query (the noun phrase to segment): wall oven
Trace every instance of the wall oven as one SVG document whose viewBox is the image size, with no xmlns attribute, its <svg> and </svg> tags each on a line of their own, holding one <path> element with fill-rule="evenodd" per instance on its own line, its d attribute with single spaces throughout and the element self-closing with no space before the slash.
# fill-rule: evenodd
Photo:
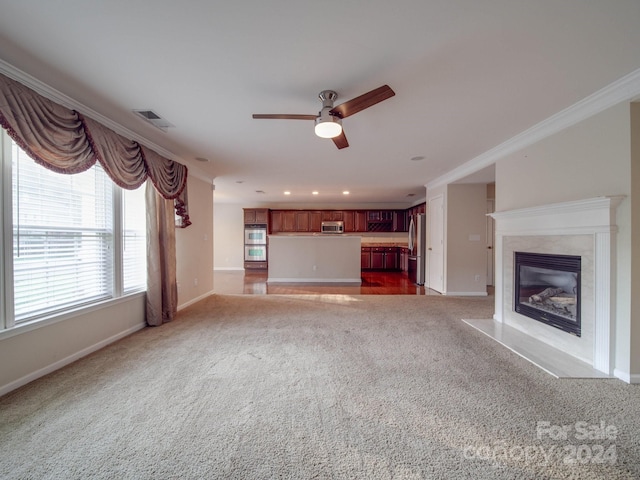
<svg viewBox="0 0 640 480">
<path fill-rule="evenodd" d="M 244 232 L 244 245 L 265 245 L 267 242 L 267 230 L 266 225 L 246 225 Z"/>
<path fill-rule="evenodd" d="M 245 261 L 257 261 L 262 262 L 267 261 L 267 245 L 245 245 Z"/>
</svg>

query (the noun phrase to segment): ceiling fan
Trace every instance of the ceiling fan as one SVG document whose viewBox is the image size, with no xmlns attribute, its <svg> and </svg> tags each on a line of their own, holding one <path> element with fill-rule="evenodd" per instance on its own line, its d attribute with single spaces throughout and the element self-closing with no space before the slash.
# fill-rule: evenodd
<svg viewBox="0 0 640 480">
<path fill-rule="evenodd" d="M 318 115 L 290 114 L 253 114 L 253 119 L 278 119 L 301 120 L 315 120 L 315 134 L 323 138 L 331 138 L 338 149 L 347 148 L 349 145 L 342 127 L 342 119 L 350 116 L 385 100 L 395 95 L 395 92 L 387 85 L 382 86 L 334 107 L 333 104 L 337 97 L 336 92 L 331 90 L 324 90 L 318 95 L 322 103 L 322 108 Z"/>
</svg>

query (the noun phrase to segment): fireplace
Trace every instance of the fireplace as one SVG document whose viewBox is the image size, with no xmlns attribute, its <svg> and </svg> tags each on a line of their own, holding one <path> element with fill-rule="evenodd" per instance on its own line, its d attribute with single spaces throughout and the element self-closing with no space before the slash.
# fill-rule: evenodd
<svg viewBox="0 0 640 480">
<path fill-rule="evenodd" d="M 523 315 L 579 337 L 581 336 L 581 317 L 580 313 L 581 293 L 581 256 L 530 253 L 515 251 L 514 256 L 514 310 Z"/>
</svg>

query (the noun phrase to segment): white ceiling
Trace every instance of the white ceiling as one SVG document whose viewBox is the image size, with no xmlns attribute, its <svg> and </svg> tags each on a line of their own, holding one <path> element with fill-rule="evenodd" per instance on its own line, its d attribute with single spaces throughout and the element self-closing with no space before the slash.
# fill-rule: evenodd
<svg viewBox="0 0 640 480">
<path fill-rule="evenodd" d="M 130 0 L 84 1 L 0 0 L 0 59 L 21 70 L 169 152 L 202 178 L 215 178 L 216 201 L 251 204 L 322 203 L 387 203 L 407 206 L 424 197 L 426 184 L 640 67 L 640 2 L 636 0 L 360 0 L 325 0 L 319 3 L 300 0 L 187 0 Z M 386 83 L 396 91 L 394 97 L 346 119 L 343 123 L 350 147 L 339 151 L 331 141 L 315 137 L 311 121 L 252 120 L 251 113 L 288 113 L 317 114 L 321 104 L 316 95 L 325 88 L 337 91 L 339 104 Z M 131 112 L 135 109 L 152 109 L 174 125 L 166 133 L 146 123 Z M 196 156 L 211 160 L 206 163 L 195 161 Z"/>
</svg>

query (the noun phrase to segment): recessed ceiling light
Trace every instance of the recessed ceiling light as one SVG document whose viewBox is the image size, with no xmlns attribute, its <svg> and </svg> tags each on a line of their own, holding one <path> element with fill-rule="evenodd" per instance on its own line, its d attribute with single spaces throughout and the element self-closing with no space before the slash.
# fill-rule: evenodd
<svg viewBox="0 0 640 480">
<path fill-rule="evenodd" d="M 245 182 L 241 180 L 238 180 L 234 183 L 239 184 L 241 184 Z"/>
<path fill-rule="evenodd" d="M 312 195 L 317 195 L 320 193 L 318 191 L 314 191 L 313 190 Z"/>
<path fill-rule="evenodd" d="M 202 157 L 197 157 L 194 159 L 200 162 L 209 162 L 210 160 L 206 158 Z"/>
<path fill-rule="evenodd" d="M 350 192 L 345 190 L 345 191 L 342 192 L 344 196 L 345 195 L 349 195 L 350 193 Z"/>
<path fill-rule="evenodd" d="M 425 159 L 425 157 L 423 156 L 415 156 L 410 159 L 412 161 L 421 161 Z"/>
<path fill-rule="evenodd" d="M 415 193 L 411 193 L 407 194 L 407 197 L 411 197 L 415 196 Z"/>
<path fill-rule="evenodd" d="M 256 190 L 255 193 L 261 194 L 265 194 L 265 192 L 261 190 Z"/>
<path fill-rule="evenodd" d="M 289 195 L 292 193 L 290 191 L 286 191 L 285 190 L 284 195 Z"/>
</svg>

